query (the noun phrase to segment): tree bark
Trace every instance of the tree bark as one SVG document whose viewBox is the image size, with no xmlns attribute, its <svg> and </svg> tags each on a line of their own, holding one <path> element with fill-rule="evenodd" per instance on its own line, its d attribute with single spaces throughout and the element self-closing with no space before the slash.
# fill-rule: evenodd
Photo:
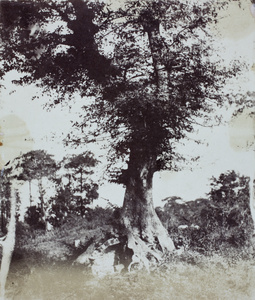
<svg viewBox="0 0 255 300">
<path fill-rule="evenodd" d="M 7 233 L 6 237 L 3 242 L 1 240 L 2 252 L 1 266 L 0 273 L 0 287 L 1 285 L 0 294 L 0 299 L 5 299 L 5 287 L 12 257 L 13 252 L 15 244 L 16 232 L 16 197 L 15 190 L 12 190 L 10 200 L 11 205 L 10 210 L 10 219 L 7 228 Z"/>
<path fill-rule="evenodd" d="M 175 249 L 173 242 L 168 234 L 167 230 L 164 228 L 155 211 L 153 203 L 152 187 L 153 183 L 153 175 L 155 171 L 156 158 L 154 155 L 137 150 L 131 150 L 128 168 L 128 180 L 126 184 L 126 189 L 122 211 L 122 219 L 127 239 L 127 247 L 133 251 L 132 263 L 138 263 L 148 269 L 149 271 L 151 262 L 160 261 L 163 255 L 172 251 Z"/>
<path fill-rule="evenodd" d="M 30 208 L 32 205 L 32 198 L 31 185 L 31 180 L 29 180 L 29 196 L 30 204 Z"/>
<path fill-rule="evenodd" d="M 249 185 L 249 197 L 250 209 L 253 222 L 253 235 L 255 235 L 255 197 L 254 180 L 255 177 L 254 173 L 254 169 L 251 168 L 250 180 Z M 251 162 L 254 162 L 254 151 L 251 152 L 252 155 Z M 254 165 L 254 164 L 255 163 L 251 164 Z"/>
<path fill-rule="evenodd" d="M 153 65 L 154 71 L 154 72 L 157 85 L 157 89 L 155 95 L 156 96 L 158 100 L 167 100 L 167 99 L 169 92 L 169 80 L 168 75 L 169 77 L 168 71 L 167 71 L 165 66 L 162 64 L 161 59 L 163 54 L 166 50 L 164 49 L 165 47 L 161 40 L 161 37 L 159 27 L 159 23 L 155 22 L 154 24 L 150 24 L 150 26 L 144 26 L 144 29 L 146 33 L 147 31 Z M 169 59 L 170 61 L 170 56 Z"/>
<path fill-rule="evenodd" d="M 150 262 L 152 257 L 159 261 L 165 253 L 169 253 L 175 249 L 174 244 L 167 231 L 163 226 L 156 213 L 153 204 L 153 195 L 152 191 L 153 179 L 153 175 L 156 170 L 156 162 L 157 156 L 151 144 L 148 140 L 153 138 L 150 132 L 144 128 L 148 135 L 144 137 L 144 141 L 133 141 L 133 149 L 131 148 L 129 163 L 127 173 L 126 193 L 125 194 L 122 215 L 123 223 L 128 239 L 127 246 L 134 251 L 131 265 L 136 262 L 145 266 L 148 271 L 150 268 Z M 153 64 L 156 83 L 155 96 L 158 101 L 163 101 L 161 105 L 164 105 L 164 101 L 168 101 L 168 73 L 160 59 L 162 55 L 162 43 L 159 30 L 159 21 L 151 22 L 151 19 L 144 19 L 143 27 L 148 36 Z"/>
<path fill-rule="evenodd" d="M 1 232 L 4 233 L 5 233 L 5 228 L 6 230 L 5 226 L 4 213 L 4 201 L 5 200 L 1 199 Z"/>
<path fill-rule="evenodd" d="M 80 171 L 80 182 L 81 188 L 80 186 L 81 195 L 83 192 L 83 175 L 82 177 L 83 173 L 82 168 Z"/>
<path fill-rule="evenodd" d="M 50 208 L 48 203 L 45 203 L 44 198 L 44 193 L 42 181 L 42 178 L 38 180 L 38 186 L 40 197 L 40 204 L 41 208 L 42 220 L 45 225 L 45 229 L 46 231 L 50 231 L 52 229 L 52 225 L 50 223 L 48 219 L 49 219 L 49 212 Z"/>
</svg>

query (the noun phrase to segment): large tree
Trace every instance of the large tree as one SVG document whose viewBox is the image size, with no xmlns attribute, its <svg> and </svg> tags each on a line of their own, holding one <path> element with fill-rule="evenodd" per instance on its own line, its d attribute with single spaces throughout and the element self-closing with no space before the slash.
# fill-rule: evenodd
<svg viewBox="0 0 255 300">
<path fill-rule="evenodd" d="M 215 57 L 210 30 L 217 19 L 217 10 L 225 5 L 226 1 L 210 1 L 197 4 L 196 1 L 163 0 L 127 1 L 118 9 L 98 3 L 80 0 L 60 1 L 23 1 L 2 1 L 2 47 L 3 69 L 2 74 L 14 69 L 24 74 L 19 83 L 23 84 L 35 82 L 47 92 L 57 91 L 57 97 L 52 104 L 53 106 L 78 92 L 82 97 L 89 96 L 93 97 L 85 107 L 83 121 L 76 125 L 82 129 L 89 124 L 97 124 L 92 140 L 99 135 L 107 133 L 113 150 L 110 155 L 111 161 L 122 160 L 123 166 L 117 174 L 115 179 L 126 186 L 122 215 L 127 245 L 142 262 L 147 267 L 149 257 L 161 258 L 162 254 L 175 249 L 174 245 L 158 218 L 153 207 L 152 190 L 153 175 L 156 171 L 174 168 L 174 161 L 178 156 L 174 151 L 174 145 L 188 133 L 198 121 L 209 122 L 214 108 L 223 104 L 226 99 L 222 91 L 226 80 L 237 72 L 238 68 L 233 65 L 227 70 Z M 89 137 L 85 134 L 75 140 L 79 143 L 88 141 Z"/>
</svg>

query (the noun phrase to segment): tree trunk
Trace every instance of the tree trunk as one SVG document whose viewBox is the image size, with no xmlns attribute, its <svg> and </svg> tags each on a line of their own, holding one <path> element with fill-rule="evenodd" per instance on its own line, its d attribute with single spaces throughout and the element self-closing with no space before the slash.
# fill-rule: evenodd
<svg viewBox="0 0 255 300">
<path fill-rule="evenodd" d="M 165 65 L 163 65 L 160 59 L 163 56 L 164 52 L 167 52 L 164 45 L 161 40 L 160 32 L 159 27 L 159 23 L 155 22 L 154 24 L 150 24 L 150 26 L 145 26 L 144 24 L 144 29 L 147 33 L 149 42 L 155 77 L 157 85 L 156 94 L 155 92 L 155 97 L 160 101 L 168 100 L 169 90 L 169 75 L 167 70 L 166 69 Z M 170 65 L 172 59 L 173 59 L 168 53 L 168 64 Z"/>
<path fill-rule="evenodd" d="M 147 137 L 153 138 L 150 131 L 144 141 L 134 141 L 134 146 L 131 150 L 127 174 L 126 193 L 125 193 L 122 216 L 124 226 L 126 230 L 128 240 L 127 245 L 133 252 L 132 262 L 129 267 L 134 263 L 142 264 L 149 271 L 151 261 L 157 261 L 161 260 L 163 255 L 174 250 L 175 246 L 167 231 L 163 226 L 156 213 L 153 204 L 153 196 L 152 191 L 153 179 L 153 175 L 156 170 L 156 154 L 154 154 L 151 143 L 146 141 Z M 162 101 L 162 106 L 168 99 L 168 73 L 160 59 L 162 55 L 162 43 L 160 37 L 159 26 L 159 22 L 150 22 L 150 17 L 149 20 L 144 19 L 143 29 L 148 35 L 155 76 L 157 87 L 155 91 L 155 96 L 158 101 Z"/>
<path fill-rule="evenodd" d="M 148 270 L 150 266 L 150 258 L 154 257 L 157 261 L 161 259 L 163 254 L 173 251 L 175 247 L 173 242 L 156 214 L 153 204 L 152 187 L 153 179 L 153 175 L 156 170 L 156 156 L 153 151 L 151 143 L 144 141 L 138 141 L 131 151 L 127 174 L 126 193 L 125 193 L 122 216 L 124 226 L 127 230 L 128 244 L 128 248 L 132 249 L 134 253 L 132 258 L 133 262 L 142 263 Z M 164 50 L 160 36 L 159 27 L 159 21 L 150 22 L 153 18 L 153 11 L 150 19 L 145 16 L 143 24 L 144 30 L 148 35 L 155 76 L 157 87 L 155 91 L 155 96 L 158 101 L 162 101 L 162 106 L 168 99 L 168 73 L 160 59 Z M 148 132 L 148 137 L 152 138 L 150 132 Z"/>
<path fill-rule="evenodd" d="M 126 192 L 124 197 L 124 201 L 121 214 L 122 228 L 119 232 L 118 238 L 112 238 L 103 243 L 103 247 L 97 247 L 91 254 L 88 250 L 76 259 L 75 263 L 85 264 L 88 266 L 100 266 L 102 273 L 106 274 L 119 267 L 127 267 L 129 272 L 135 263 L 141 268 L 145 267 L 148 271 L 165 257 L 164 256 L 175 250 L 175 246 L 168 233 L 159 219 L 154 209 L 152 191 L 153 175 L 156 169 L 156 155 L 152 155 L 150 151 L 143 151 L 149 147 L 141 147 L 135 142 L 130 154 L 127 172 L 125 178 Z M 114 261 L 109 262 L 108 254 L 115 251 Z M 110 269 L 105 265 L 100 262 L 107 261 L 110 263 Z"/>
<path fill-rule="evenodd" d="M 4 201 L 5 200 L 1 199 L 1 232 L 4 233 L 5 233 L 6 228 L 5 227 L 5 223 L 4 208 Z"/>
<path fill-rule="evenodd" d="M 5 287 L 9 270 L 13 251 L 14 250 L 16 233 L 16 201 L 17 195 L 15 194 L 15 190 L 13 190 L 11 194 L 10 201 L 10 219 L 7 228 L 7 233 L 6 237 L 2 242 L 1 240 L 2 252 L 1 266 L 0 273 L 0 287 L 1 285 L 0 294 L 0 299 L 5 299 Z"/>
<path fill-rule="evenodd" d="M 46 231 L 50 231 L 52 229 L 52 225 L 50 223 L 48 219 L 49 219 L 49 213 L 50 207 L 49 209 L 49 204 L 44 202 L 44 193 L 42 181 L 42 177 L 38 182 L 38 185 L 40 197 L 40 204 L 41 208 L 42 220 L 45 225 L 45 229 Z"/>
<path fill-rule="evenodd" d="M 29 180 L 29 194 L 30 204 L 30 208 L 32 205 L 32 198 L 31 185 L 31 180 Z"/>
<path fill-rule="evenodd" d="M 163 254 L 169 253 L 175 249 L 173 242 L 169 236 L 167 231 L 163 226 L 156 213 L 153 205 L 152 186 L 155 169 L 156 157 L 150 154 L 137 150 L 133 150 L 130 155 L 128 170 L 128 180 L 126 184 L 126 189 L 122 213 L 123 224 L 125 228 L 127 237 L 127 247 L 133 250 L 132 262 L 129 269 L 134 262 L 144 266 L 148 271 L 150 267 L 150 261 L 157 261 L 161 260 Z"/>
<path fill-rule="evenodd" d="M 254 180 L 255 176 L 254 174 L 254 170 L 255 169 L 251 168 L 250 180 L 249 185 L 249 197 L 250 209 L 253 222 L 253 235 L 255 235 L 255 197 Z M 251 162 L 254 162 L 254 151 L 252 151 L 252 158 Z M 254 165 L 254 164 L 255 163 L 251 164 Z"/>
<path fill-rule="evenodd" d="M 82 178 L 83 172 L 81 168 L 80 175 L 80 182 L 81 188 L 80 186 L 81 195 L 83 192 L 83 176 Z"/>
</svg>

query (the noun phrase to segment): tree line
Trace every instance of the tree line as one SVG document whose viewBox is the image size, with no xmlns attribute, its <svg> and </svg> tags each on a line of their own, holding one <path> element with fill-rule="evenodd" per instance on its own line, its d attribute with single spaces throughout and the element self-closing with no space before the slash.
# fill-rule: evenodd
<svg viewBox="0 0 255 300">
<path fill-rule="evenodd" d="M 27 223 L 35 228 L 46 228 L 46 225 L 59 226 L 70 213 L 73 213 L 81 216 L 85 215 L 88 205 L 98 198 L 98 184 L 91 179 L 95 167 L 98 162 L 90 152 L 86 152 L 78 155 L 69 155 L 59 162 L 55 161 L 52 155 L 43 150 L 34 150 L 14 159 L 10 165 L 3 170 L 1 178 L 1 230 L 3 234 L 6 233 L 6 226 L 9 218 L 10 200 L 9 201 L 11 188 L 18 187 L 26 183 L 28 199 L 24 199 L 18 193 L 18 205 L 21 206 L 21 201 L 27 203 L 28 208 L 24 216 Z M 35 186 L 38 193 L 37 199 L 33 199 L 32 186 Z M 49 197 L 47 194 L 47 189 L 51 189 L 54 194 Z"/>
<path fill-rule="evenodd" d="M 18 208 L 22 201 L 26 200 L 27 206 L 23 221 L 33 229 L 47 229 L 47 224 L 55 228 L 65 224 L 70 216 L 75 215 L 80 216 L 83 223 L 84 217 L 87 222 L 104 224 L 108 224 L 118 231 L 122 230 L 120 218 L 120 208 L 111 205 L 106 208 L 97 207 L 93 209 L 89 205 L 98 198 L 98 184 L 91 179 L 95 168 L 98 163 L 91 152 L 85 152 L 81 154 L 66 157 L 57 163 L 52 156 L 43 150 L 36 150 L 27 153 L 15 159 L 11 165 L 5 169 L 1 178 L 1 194 L 0 221 L 2 234 L 6 233 L 7 222 L 10 217 L 10 197 L 12 185 L 14 181 L 21 185 L 26 184 L 28 199 L 24 199 L 16 192 Z M 162 200 L 165 204 L 161 207 L 156 207 L 156 213 L 167 230 L 169 235 L 173 240 L 176 248 L 190 249 L 205 252 L 223 251 L 224 248 L 246 246 L 250 244 L 253 231 L 253 224 L 249 204 L 249 178 L 238 174 L 234 171 L 227 171 L 217 178 L 211 177 L 211 189 L 206 198 L 197 199 L 193 201 L 183 201 L 179 196 L 173 196 Z M 32 199 L 31 183 L 37 182 L 38 199 Z M 47 186 L 53 188 L 54 194 L 49 197 L 45 197 Z M 16 211 L 16 218 L 19 219 L 20 210 Z"/>
<path fill-rule="evenodd" d="M 222 174 L 217 178 L 211 177 L 211 188 L 206 198 L 197 199 L 194 201 L 183 202 L 181 198 L 177 197 L 171 197 L 164 199 L 165 205 L 161 208 L 156 208 L 158 214 L 163 223 L 174 240 L 177 246 L 186 249 L 190 249 L 205 253 L 212 253 L 217 252 L 222 254 L 232 248 L 238 249 L 252 245 L 253 229 L 254 226 L 250 210 L 249 197 L 250 194 L 249 185 L 250 178 L 239 174 L 234 171 L 228 171 Z"/>
</svg>

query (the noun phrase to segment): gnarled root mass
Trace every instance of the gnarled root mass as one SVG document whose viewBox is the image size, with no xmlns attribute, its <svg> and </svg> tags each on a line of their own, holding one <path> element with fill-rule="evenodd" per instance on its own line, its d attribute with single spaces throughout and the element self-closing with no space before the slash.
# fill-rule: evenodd
<svg viewBox="0 0 255 300">
<path fill-rule="evenodd" d="M 133 227 L 130 221 L 130 218 L 123 218 L 124 223 L 127 233 L 127 245 L 128 249 L 132 250 L 133 254 L 131 258 L 131 262 L 128 267 L 129 272 L 136 265 L 139 269 L 144 268 L 149 272 L 151 268 L 155 267 L 159 263 L 163 260 L 166 255 L 174 251 L 175 247 L 173 242 L 168 234 L 167 230 L 163 226 L 156 214 L 151 218 L 146 221 L 148 222 L 143 222 L 143 228 L 139 230 L 137 227 Z"/>
<path fill-rule="evenodd" d="M 144 269 L 148 272 L 159 264 L 164 258 L 168 254 L 174 251 L 175 247 L 167 231 L 163 226 L 157 217 L 156 214 L 144 228 L 140 232 L 136 227 L 132 226 L 129 218 L 123 218 L 124 232 L 117 237 L 111 238 L 101 243 L 99 247 L 95 247 L 95 245 L 91 245 L 86 252 L 81 255 L 76 259 L 75 263 L 83 264 L 90 268 L 92 272 L 95 276 L 102 276 L 126 270 L 126 271 L 139 270 Z"/>
</svg>

